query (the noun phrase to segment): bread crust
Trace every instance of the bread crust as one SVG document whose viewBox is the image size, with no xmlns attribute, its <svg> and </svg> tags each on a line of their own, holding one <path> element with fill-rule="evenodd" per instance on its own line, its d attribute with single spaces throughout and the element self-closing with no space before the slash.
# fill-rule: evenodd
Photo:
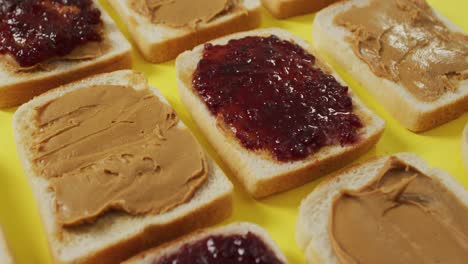
<svg viewBox="0 0 468 264">
<path fill-rule="evenodd" d="M 462 158 L 465 168 L 466 171 L 468 171 L 468 123 L 467 123 L 462 134 L 462 140 L 461 138 L 462 144 Z"/>
<path fill-rule="evenodd" d="M 122 14 L 128 13 L 123 8 L 130 8 L 120 0 L 110 0 L 111 5 L 122 15 L 130 34 L 134 40 L 136 45 L 143 56 L 146 60 L 152 63 L 159 63 L 168 61 L 176 58 L 181 53 L 209 40 L 225 35 L 236 32 L 252 29 L 260 26 L 261 20 L 261 11 L 260 6 L 253 9 L 248 9 L 235 15 L 228 19 L 224 19 L 219 21 L 215 20 L 207 25 L 196 30 L 189 30 L 174 37 L 170 37 L 162 41 L 154 42 L 148 39 L 146 35 L 138 31 L 140 24 L 135 18 L 138 14 L 131 13 L 128 17 Z M 145 24 L 152 23 L 146 20 Z"/>
<path fill-rule="evenodd" d="M 194 91 L 191 85 L 191 77 L 199 58 L 199 54 L 203 47 L 200 45 L 192 50 L 181 54 L 176 61 L 176 68 L 180 98 L 191 114 L 196 124 L 216 150 L 224 163 L 230 169 L 230 173 L 237 177 L 252 197 L 261 198 L 294 188 L 343 166 L 360 155 L 368 151 L 379 139 L 384 129 L 384 122 L 368 110 L 350 90 L 350 94 L 356 107 L 358 115 L 362 118 L 366 127 L 361 140 L 352 146 L 340 147 L 327 147 L 299 162 L 283 164 L 273 160 L 267 160 L 241 146 L 236 139 L 232 139 L 217 127 L 215 119 L 207 109 L 204 103 Z M 294 41 L 316 56 L 319 63 L 327 71 L 333 73 L 332 69 L 316 54 L 306 42 L 282 30 L 276 29 L 261 29 L 230 35 L 211 42 L 216 44 L 224 43 L 231 39 L 239 38 L 249 35 L 269 35 L 274 34 Z M 292 168 L 281 171 L 276 171 L 265 176 L 261 176 L 266 170 L 255 169 L 248 165 L 251 158 L 268 166 L 281 167 L 288 166 Z M 338 81 L 343 82 L 338 76 L 334 74 Z"/>
<path fill-rule="evenodd" d="M 4 236 L 4 233 L 0 225 L 0 263 L 5 264 L 11 264 L 13 263 L 13 259 L 10 252 Z"/>
<path fill-rule="evenodd" d="M 263 5 L 275 18 L 280 19 L 284 19 L 295 16 L 302 15 L 315 12 L 338 0 L 262 0 Z"/>
<path fill-rule="evenodd" d="M 299 210 L 299 214 L 296 226 L 296 240 L 301 248 L 305 252 L 307 263 L 317 263 L 338 264 L 337 260 L 333 253 L 331 245 L 327 245 L 328 237 L 329 213 L 333 199 L 341 190 L 346 189 L 355 190 L 373 181 L 379 174 L 386 163 L 392 158 L 396 158 L 401 160 L 417 169 L 426 175 L 437 181 L 449 190 L 453 192 L 458 199 L 468 206 L 468 192 L 447 173 L 439 169 L 432 168 L 421 158 L 415 154 L 411 153 L 398 153 L 389 156 L 379 157 L 374 157 L 366 161 L 352 165 L 342 169 L 320 183 L 301 203 Z"/>
<path fill-rule="evenodd" d="M 146 79 L 143 74 L 127 70 L 101 74 L 56 88 L 45 93 L 19 108 L 14 117 L 13 124 L 19 157 L 28 180 L 33 190 L 34 195 L 46 233 L 49 244 L 49 248 L 56 263 L 118 263 L 141 251 L 175 238 L 192 230 L 217 223 L 226 218 L 231 214 L 233 206 L 232 195 L 232 185 L 213 161 L 207 155 L 210 172 L 208 180 L 195 194 L 191 200 L 163 214 L 155 216 L 142 222 L 137 222 L 145 216 L 128 219 L 125 214 L 109 215 L 104 216 L 93 225 L 84 227 L 80 230 L 66 231 L 59 226 L 54 217 L 52 201 L 47 193 L 47 180 L 35 175 L 31 167 L 30 156 L 28 152 L 28 145 L 22 131 L 31 127 L 29 123 L 35 107 L 68 92 L 91 85 L 108 84 L 129 85 L 136 89 L 148 89 Z M 120 221 L 125 222 L 119 226 L 128 226 L 130 219 L 133 225 L 137 225 L 139 229 L 123 238 L 113 238 L 109 242 L 109 236 L 104 245 L 99 244 L 97 248 L 90 249 L 86 254 L 76 253 L 71 257 L 65 257 L 63 252 L 59 254 L 64 248 L 69 251 L 73 241 L 80 239 L 85 236 L 108 235 L 109 231 L 116 229 L 112 225 Z M 169 104 L 157 91 L 153 90 L 163 103 Z M 179 124 L 183 126 L 182 120 Z M 164 218 L 165 214 L 170 216 Z M 93 242 L 100 237 L 96 237 Z"/>
<path fill-rule="evenodd" d="M 335 63 L 348 72 L 384 106 L 391 114 L 396 119 L 406 128 L 414 132 L 423 132 L 450 121 L 456 118 L 468 110 L 468 81 L 464 81 L 460 84 L 458 93 L 452 95 L 448 95 L 433 102 L 423 102 L 414 97 L 401 85 L 389 80 L 377 76 L 370 70 L 369 66 L 355 55 L 350 44 L 343 37 L 349 36 L 349 32 L 342 28 L 333 24 L 333 18 L 335 14 L 345 9 L 354 4 L 358 4 L 363 5 L 370 0 L 346 0 L 331 5 L 317 14 L 314 22 L 312 35 L 316 48 L 325 54 Z M 451 23 L 437 11 L 433 10 L 445 25 L 453 31 L 464 32 Z"/>
<path fill-rule="evenodd" d="M 59 64 L 58 71 L 52 70 L 52 75 L 48 72 L 44 72 L 21 73 L 22 77 L 16 82 L 0 85 L 0 108 L 14 107 L 26 102 L 36 96 L 56 87 L 96 74 L 131 68 L 132 64 L 131 49 L 130 45 L 119 31 L 115 35 L 119 34 L 119 40 L 125 42 L 125 47 L 121 44 L 110 42 L 111 46 L 108 51 L 96 58 L 89 60 L 82 60 L 74 62 L 73 66 L 66 70 L 61 70 Z M 106 12 L 97 2 L 94 2 L 97 8 L 101 11 L 102 19 L 105 25 L 105 29 L 108 30 L 115 27 Z M 113 56 L 108 56 L 108 53 L 115 53 Z M 115 49 L 119 49 L 116 54 Z"/>
</svg>

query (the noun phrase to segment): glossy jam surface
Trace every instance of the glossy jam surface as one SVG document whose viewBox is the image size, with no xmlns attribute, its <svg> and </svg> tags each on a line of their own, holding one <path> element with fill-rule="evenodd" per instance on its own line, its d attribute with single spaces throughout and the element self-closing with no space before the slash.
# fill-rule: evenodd
<svg viewBox="0 0 468 264">
<path fill-rule="evenodd" d="M 248 233 L 244 235 L 218 236 L 212 236 L 199 241 L 195 243 L 182 246 L 179 250 L 171 255 L 153 261 L 153 264 L 196 264 L 200 263 L 219 264 L 232 264 L 236 263 L 253 264 L 280 264 L 282 263 L 270 249 L 266 246 L 264 242 L 254 234 Z"/>
<path fill-rule="evenodd" d="M 100 11 L 92 6 L 92 0 L 0 0 L 0 54 L 10 54 L 17 62 L 22 67 L 30 67 L 53 57 L 66 55 L 78 46 L 90 41 L 101 41 L 99 30 L 101 24 Z"/>
<path fill-rule="evenodd" d="M 202 57 L 193 76 L 193 87 L 205 103 L 213 115 L 217 116 L 219 122 L 232 132 L 244 147 L 251 150 L 268 151 L 276 160 L 283 161 L 300 160 L 318 151 L 325 146 L 337 144 L 346 145 L 358 141 L 358 130 L 363 126 L 358 116 L 353 113 L 353 104 L 348 92 L 348 88 L 339 84 L 333 76 L 326 74 L 315 65 L 315 57 L 297 45 L 273 36 L 267 37 L 248 37 L 230 41 L 225 45 L 206 44 Z"/>
</svg>

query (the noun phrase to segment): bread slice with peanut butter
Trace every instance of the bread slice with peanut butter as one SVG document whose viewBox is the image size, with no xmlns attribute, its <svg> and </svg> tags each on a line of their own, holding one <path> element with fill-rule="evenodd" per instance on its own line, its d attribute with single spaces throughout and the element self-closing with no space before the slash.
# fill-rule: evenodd
<svg viewBox="0 0 468 264">
<path fill-rule="evenodd" d="M 232 208 L 232 186 L 223 173 L 204 151 L 191 133 L 179 119 L 174 111 L 156 89 L 149 87 L 143 74 L 127 70 L 98 75 L 52 90 L 23 105 L 14 115 L 14 130 L 19 156 L 40 211 L 53 259 L 58 263 L 117 263 L 139 252 L 195 229 L 213 224 L 230 215 Z"/>
<path fill-rule="evenodd" d="M 158 63 L 174 59 L 181 53 L 209 40 L 232 33 L 255 28 L 260 25 L 261 17 L 260 0 L 205 0 L 201 1 L 185 0 L 175 0 L 171 1 L 161 0 L 109 0 L 110 3 L 118 13 L 143 56 L 148 62 Z"/>
<path fill-rule="evenodd" d="M 468 110 L 468 35 L 433 8 L 424 0 L 391 0 L 387 1 L 369 0 L 346 0 L 332 5 L 318 13 L 315 18 L 312 34 L 315 46 L 335 63 L 353 76 L 398 121 L 409 130 L 416 132 L 426 131 L 456 118 Z"/>
<path fill-rule="evenodd" d="M 131 46 L 105 11 L 96 0 L 62 1 L 53 0 L 41 1 L 8 1 L 1 4 L 1 14 L 2 34 L 0 48 L 0 77 L 3 81 L 0 85 L 0 108 L 17 106 L 48 90 L 95 74 L 130 68 L 131 64 Z"/>
<path fill-rule="evenodd" d="M 368 263 L 465 263 L 468 252 L 467 245 L 468 232 L 466 224 L 468 220 L 468 191 L 446 172 L 436 168 L 432 168 L 422 159 L 413 153 L 400 153 L 384 157 L 375 158 L 363 163 L 346 168 L 323 182 L 306 198 L 301 202 L 296 229 L 296 240 L 306 256 L 307 263 L 321 264 Z"/>
</svg>

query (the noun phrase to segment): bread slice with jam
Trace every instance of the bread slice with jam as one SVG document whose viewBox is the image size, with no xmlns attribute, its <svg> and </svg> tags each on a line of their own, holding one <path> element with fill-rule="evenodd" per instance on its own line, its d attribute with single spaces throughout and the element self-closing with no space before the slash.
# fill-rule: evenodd
<svg viewBox="0 0 468 264">
<path fill-rule="evenodd" d="M 176 263 L 211 263 L 210 260 L 219 263 L 248 263 L 271 264 L 286 264 L 287 260 L 276 244 L 264 229 L 254 224 L 243 222 L 239 222 L 220 227 L 199 230 L 163 245 L 139 254 L 124 262 L 124 264 L 153 264 Z"/>
<path fill-rule="evenodd" d="M 384 121 L 368 109 L 355 95 L 352 90 L 346 88 L 346 84 L 311 47 L 307 42 L 283 30 L 271 28 L 248 31 L 227 36 L 197 47 L 180 55 L 175 62 L 180 96 L 184 104 L 191 114 L 194 121 L 212 145 L 232 174 L 236 176 L 253 197 L 260 198 L 294 188 L 343 166 L 369 150 L 379 139 L 385 127 Z M 265 72 L 265 69 L 277 63 L 287 62 L 288 58 L 278 55 L 273 62 L 259 60 L 263 66 L 253 65 L 258 70 L 252 70 L 249 65 L 260 54 L 280 54 L 267 48 L 257 54 L 248 49 L 240 48 L 229 51 L 231 56 L 227 63 L 222 50 L 228 42 L 241 44 L 244 40 L 250 42 L 272 41 L 288 46 L 293 51 L 288 54 L 303 54 L 307 60 L 315 61 L 306 65 L 319 77 L 307 76 L 312 83 L 317 80 L 318 84 L 310 84 L 310 91 L 306 86 L 303 91 L 313 93 L 322 86 L 320 91 L 333 93 L 321 81 L 324 77 L 333 85 L 338 86 L 352 112 L 344 115 L 354 115 L 358 117 L 362 126 L 354 131 L 355 140 L 352 144 L 330 143 L 299 157 L 287 158 L 288 149 L 278 154 L 286 153 L 282 160 L 272 154 L 275 150 L 267 151 L 262 146 L 253 148 L 236 135 L 236 130 L 242 133 L 247 131 L 247 140 L 251 135 L 256 141 L 261 141 L 266 137 L 273 146 L 274 142 L 267 133 L 262 136 L 254 136 L 258 131 L 251 131 L 249 127 L 241 131 L 229 125 L 224 121 L 226 117 L 216 112 L 216 105 L 223 105 L 226 101 L 233 102 L 231 106 L 235 108 L 237 104 L 242 105 L 245 100 L 258 96 L 262 97 L 261 92 L 270 93 L 267 86 L 252 86 L 261 90 L 248 92 L 241 97 L 224 98 L 225 85 L 234 91 L 245 84 L 266 81 L 256 79 L 255 75 L 267 74 L 279 80 L 288 74 L 278 75 L 273 72 Z M 317 133 L 321 135 L 325 133 L 321 127 L 312 127 L 312 132 L 303 131 L 299 128 L 297 133 L 290 128 L 279 124 L 277 129 L 268 130 L 274 134 L 281 134 L 283 142 L 292 148 L 301 150 L 302 145 L 306 149 L 313 148 L 315 143 L 313 136 Z M 259 111 L 275 109 L 272 113 L 278 114 L 278 118 L 297 128 L 307 124 L 284 121 L 284 106 L 272 99 L 271 103 L 259 100 L 258 104 L 264 104 L 265 108 L 257 109 L 251 111 Z M 218 82 L 202 97 L 194 86 L 200 76 L 207 82 Z M 204 67 L 214 70 L 205 76 L 199 75 L 194 77 L 203 58 L 205 58 Z M 291 138 L 303 132 L 303 144 L 296 148 L 293 141 L 288 140 L 289 134 Z M 306 119 L 320 116 L 303 114 L 296 111 L 290 114 Z M 318 100 L 317 106 L 326 108 L 327 104 L 317 97 L 313 96 L 305 100 Z M 210 66 L 210 60 L 223 61 L 230 65 Z M 206 46 L 217 55 L 205 57 L 204 52 Z M 227 112 L 235 120 L 238 114 L 248 110 L 241 107 L 241 112 Z M 245 126 L 254 126 L 260 130 L 263 128 L 254 121 Z M 294 86 L 284 86 L 289 88 L 278 96 L 284 96 L 289 90 L 294 91 Z M 287 105 L 293 109 L 298 102 L 293 101 Z M 293 64 L 286 70 L 299 70 Z M 209 108 L 204 99 L 214 102 Z M 217 78 L 216 71 L 226 75 Z M 277 118 L 273 116 L 269 120 L 274 123 Z M 222 79 L 228 76 L 234 76 L 234 79 Z M 247 91 L 252 88 L 247 86 L 242 87 Z M 341 125 L 333 122 L 329 126 Z M 235 65 L 241 65 L 244 69 L 239 68 Z M 302 86 L 301 82 L 296 82 L 297 85 Z M 236 80 L 237 77 L 247 79 Z M 267 82 L 275 82 L 267 78 Z M 251 55 L 242 57 L 246 53 Z M 250 49 L 255 50 L 255 45 Z M 329 138 L 325 135 L 325 141 Z"/>
<path fill-rule="evenodd" d="M 76 3 L 84 5 L 91 1 L 91 9 L 97 8 L 100 13 L 100 18 L 102 22 L 102 28 L 98 30 L 102 41 L 92 41 L 79 45 L 70 52 L 62 56 L 55 56 L 31 62 L 33 65 L 21 66 L 17 60 L 6 53 L 0 55 L 0 77 L 3 81 L 0 85 L 0 108 L 17 106 L 50 89 L 95 74 L 130 68 L 131 64 L 131 46 L 103 8 L 94 0 L 81 0 Z M 62 43 L 58 40 L 52 40 L 57 35 L 53 31 L 44 36 L 42 31 L 38 30 L 34 33 L 26 33 L 36 38 L 37 44 L 42 42 L 49 43 L 46 49 L 51 49 L 51 45 L 55 45 L 58 53 L 62 52 L 59 45 L 65 45 L 65 50 L 68 44 Z M 55 0 L 48 0 L 55 3 L 23 1 L 14 4 L 16 5 L 40 5 L 57 8 L 59 13 L 63 10 L 71 10 L 78 8 L 74 3 L 69 7 L 62 3 Z M 64 14 L 59 19 L 76 21 L 74 22 L 82 28 L 75 28 L 72 30 L 82 30 L 92 14 L 83 14 L 83 17 L 75 17 Z M 33 46 L 28 49 L 21 49 L 16 53 L 21 54 L 26 53 L 32 55 L 22 56 L 26 60 L 30 60 L 35 53 L 41 59 L 40 51 L 48 53 L 51 50 L 43 50 Z M 33 14 L 30 23 L 36 23 L 39 19 L 40 13 L 35 18 Z M 75 35 L 82 34 L 75 31 Z M 9 47 L 3 47 L 4 51 Z M 77 36 L 81 38 L 87 36 Z M 75 11 L 67 11 L 72 13 Z"/>
</svg>

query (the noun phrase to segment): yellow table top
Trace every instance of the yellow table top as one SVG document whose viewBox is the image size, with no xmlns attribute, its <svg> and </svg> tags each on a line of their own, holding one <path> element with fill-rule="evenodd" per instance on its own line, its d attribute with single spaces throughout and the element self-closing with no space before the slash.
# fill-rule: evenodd
<svg viewBox="0 0 468 264">
<path fill-rule="evenodd" d="M 24 176 L 17 156 L 11 123 L 14 109 L 0 110 L 0 224 L 4 227 L 7 239 L 18 264 L 41 263 L 51 263 L 46 240 L 31 190 Z M 430 165 L 446 170 L 468 189 L 468 176 L 462 165 L 461 154 L 461 134 L 464 126 L 468 121 L 468 112 L 456 120 L 425 133 L 417 134 L 408 131 L 393 119 L 386 110 L 367 93 L 353 78 L 342 71 L 338 71 L 350 86 L 367 105 L 387 122 L 387 127 L 381 140 L 372 150 L 357 161 L 361 161 L 376 155 L 383 155 L 400 152 L 415 152 L 428 161 Z M 267 229 L 273 238 L 279 245 L 291 263 L 305 263 L 303 254 L 295 242 L 295 225 L 300 201 L 310 193 L 321 179 L 291 191 L 259 201 L 252 200 L 234 179 L 230 177 L 235 183 L 234 214 L 222 224 L 237 221 L 250 221 L 258 224 Z M 175 74 L 174 61 L 157 65 L 144 62 L 138 52 L 134 49 L 134 69 L 145 73 L 151 85 L 159 88 L 189 127 L 195 127 L 178 96 Z M 285 20 L 275 20 L 264 9 L 262 27 L 280 27 L 300 36 L 311 42 L 312 22 L 315 15 L 308 15 Z M 453 22 L 468 32 L 468 21 L 467 17 L 468 1 L 452 0 L 428 0 L 428 2 Z M 122 31 L 128 36 L 127 32 L 117 15 L 104 0 L 103 4 L 117 22 Z M 207 146 L 205 139 L 200 140 L 212 155 L 213 149 Z M 198 138 L 202 137 L 195 131 Z"/>
</svg>

